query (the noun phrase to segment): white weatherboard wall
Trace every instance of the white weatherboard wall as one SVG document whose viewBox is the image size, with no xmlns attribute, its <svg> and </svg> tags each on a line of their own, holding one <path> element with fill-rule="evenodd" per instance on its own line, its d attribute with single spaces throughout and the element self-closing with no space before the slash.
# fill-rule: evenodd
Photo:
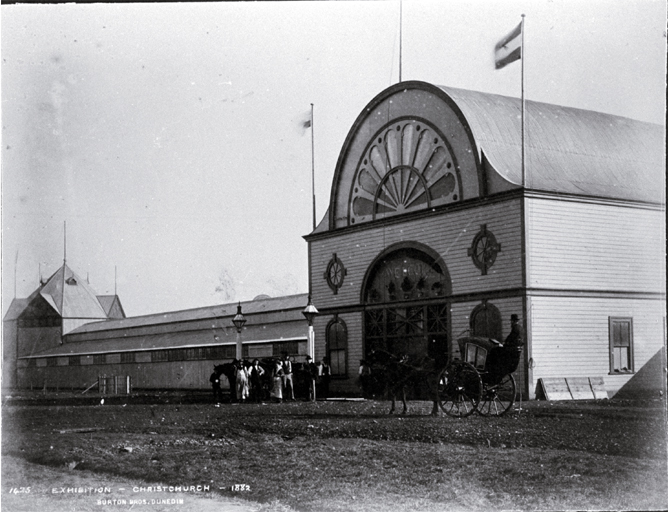
<svg viewBox="0 0 668 512">
<path fill-rule="evenodd" d="M 665 212 L 657 208 L 537 198 L 529 198 L 526 207 L 527 247 L 528 316 L 530 323 L 534 388 L 540 377 L 581 377 L 604 376 L 609 393 L 613 394 L 631 378 L 632 374 L 610 374 L 609 349 L 609 317 L 633 317 L 634 368 L 636 373 L 664 346 L 665 291 Z"/>
<path fill-rule="evenodd" d="M 611 205 L 560 200 L 529 198 L 527 202 L 527 244 L 528 278 L 529 287 L 556 289 L 645 292 L 665 293 L 665 211 L 660 209 L 645 209 L 621 205 Z"/>
<path fill-rule="evenodd" d="M 564 377 L 583 377 L 602 376 L 605 380 L 607 390 L 613 394 L 631 378 L 633 374 L 610 374 L 609 339 L 609 317 L 633 317 L 634 368 L 637 373 L 663 346 L 665 305 L 662 301 L 638 299 L 591 297 L 582 298 L 541 296 L 529 298 L 532 337 L 533 385 L 534 390 L 539 378 Z"/>
</svg>

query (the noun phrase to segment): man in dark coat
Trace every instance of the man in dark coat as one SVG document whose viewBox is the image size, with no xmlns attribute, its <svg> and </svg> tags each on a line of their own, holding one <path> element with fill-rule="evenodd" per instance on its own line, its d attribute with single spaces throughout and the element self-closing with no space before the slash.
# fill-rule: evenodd
<svg viewBox="0 0 668 512">
<path fill-rule="evenodd" d="M 211 384 L 213 393 L 214 403 L 218 404 L 218 403 L 222 402 L 222 392 L 220 382 L 220 375 L 218 372 L 216 367 L 214 365 L 214 371 L 211 375 L 209 380 Z"/>
<path fill-rule="evenodd" d="M 485 379 L 486 381 L 497 382 L 505 375 L 513 372 L 518 368 L 523 343 L 518 315 L 512 313 L 511 318 L 511 331 L 505 339 L 502 347 L 493 348 L 489 353 L 487 357 L 486 369 L 488 373 Z"/>
<path fill-rule="evenodd" d="M 519 323 L 519 319 L 517 314 L 511 314 L 511 331 L 504 341 L 504 347 L 510 348 L 514 348 L 521 347 L 523 344 L 521 333 L 521 329 Z"/>
</svg>

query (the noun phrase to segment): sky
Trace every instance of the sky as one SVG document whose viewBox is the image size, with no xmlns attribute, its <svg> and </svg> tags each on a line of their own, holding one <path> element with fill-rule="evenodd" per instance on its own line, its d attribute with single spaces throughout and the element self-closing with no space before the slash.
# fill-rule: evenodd
<svg viewBox="0 0 668 512">
<path fill-rule="evenodd" d="M 492 47 L 525 17 L 525 94 L 527 99 L 604 112 L 659 124 L 665 123 L 666 68 L 666 3 L 659 0 L 405 0 L 369 1 L 1 5 L 2 165 L 2 314 L 14 297 L 25 298 L 62 265 L 64 261 L 100 295 L 118 294 L 128 317 L 252 299 L 259 294 L 277 296 L 308 292 L 307 235 L 313 227 L 311 178 L 314 173 L 317 223 L 325 215 L 338 154 L 355 119 L 378 93 L 401 80 L 413 80 L 516 97 L 520 97 L 520 61 L 495 71 Z M 302 128 L 313 104 L 313 127 Z"/>
</svg>

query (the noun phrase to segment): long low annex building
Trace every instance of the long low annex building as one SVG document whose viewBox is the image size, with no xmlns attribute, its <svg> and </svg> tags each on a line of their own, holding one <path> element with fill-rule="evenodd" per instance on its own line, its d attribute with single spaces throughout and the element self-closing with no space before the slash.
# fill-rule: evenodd
<svg viewBox="0 0 668 512">
<path fill-rule="evenodd" d="M 308 326 L 301 312 L 307 304 L 307 294 L 302 294 L 273 298 L 259 295 L 255 300 L 186 310 L 126 318 L 118 296 L 96 296 L 88 283 L 81 279 L 64 263 L 61 268 L 27 299 L 15 299 L 4 319 L 3 372 L 3 387 L 66 389 L 84 389 L 98 382 L 99 377 L 118 377 L 124 388 L 129 376 L 132 389 L 204 389 L 210 386 L 209 379 L 214 365 L 232 361 L 236 355 L 237 334 L 242 342 L 244 359 L 279 357 L 286 351 L 292 359 L 302 360 L 307 350 Z M 246 322 L 239 334 L 232 322 L 240 305 Z"/>
</svg>

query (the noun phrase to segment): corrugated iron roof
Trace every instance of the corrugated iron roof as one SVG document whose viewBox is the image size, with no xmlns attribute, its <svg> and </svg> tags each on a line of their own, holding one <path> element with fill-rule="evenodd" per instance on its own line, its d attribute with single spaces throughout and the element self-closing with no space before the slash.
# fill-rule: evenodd
<svg viewBox="0 0 668 512">
<path fill-rule="evenodd" d="M 43 298 L 59 313 L 62 318 L 95 319 L 105 319 L 107 316 L 90 286 L 70 269 L 64 263 L 61 268 L 54 273 L 40 291 Z"/>
<path fill-rule="evenodd" d="M 28 305 L 32 299 L 30 298 L 20 299 L 14 298 L 11 303 L 5 316 L 3 320 L 8 321 L 17 320 L 20 315 L 25 309 Z"/>
<path fill-rule="evenodd" d="M 169 312 L 120 319 L 108 320 L 101 322 L 91 322 L 75 329 L 67 334 L 79 334 L 89 332 L 95 332 L 163 324 L 201 320 L 224 317 L 230 317 L 235 316 L 238 302 L 226 304 Z M 295 295 L 241 302 L 242 310 L 244 316 L 267 312 L 280 311 L 303 308 L 307 305 L 308 294 Z"/>
<path fill-rule="evenodd" d="M 211 329 L 202 329 L 191 331 L 162 333 L 140 336 L 113 336 L 101 341 L 95 340 L 67 343 L 30 356 L 27 358 L 62 356 L 95 354 L 131 351 L 226 345 L 232 345 L 236 343 L 236 328 L 230 327 Z M 246 325 L 241 334 L 241 338 L 244 344 L 250 343 L 295 340 L 303 341 L 307 340 L 308 327 L 304 319 L 297 321 L 255 325 Z"/>
<path fill-rule="evenodd" d="M 110 313 L 115 301 L 118 299 L 118 295 L 97 295 L 98 301 L 105 312 L 108 317 Z"/>
<path fill-rule="evenodd" d="M 525 101 L 525 137 L 527 188 L 538 190 L 650 202 L 664 204 L 665 153 L 665 131 L 663 126 L 598 112 L 531 101 Z M 512 184 L 521 185 L 521 100 L 517 98 L 439 86 L 458 106 L 470 126 L 479 151 L 483 153 L 496 172 Z"/>
</svg>

